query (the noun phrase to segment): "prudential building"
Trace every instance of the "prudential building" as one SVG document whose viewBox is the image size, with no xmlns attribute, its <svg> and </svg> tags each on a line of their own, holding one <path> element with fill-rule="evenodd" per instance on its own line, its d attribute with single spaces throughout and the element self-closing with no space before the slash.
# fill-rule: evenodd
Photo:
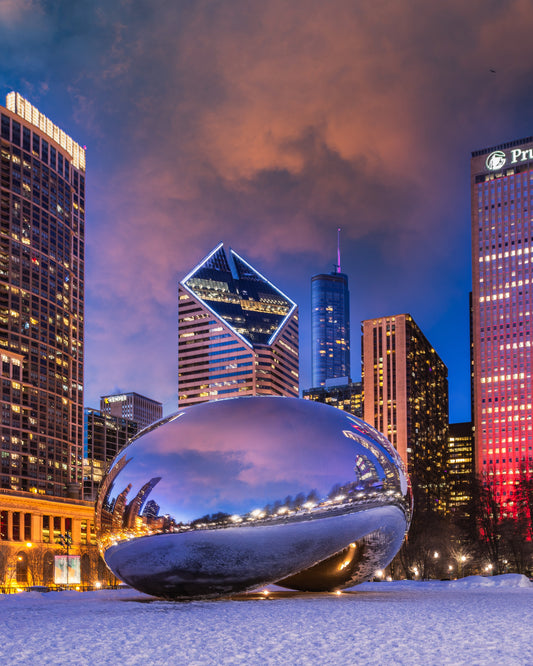
<svg viewBox="0 0 533 666">
<path fill-rule="evenodd" d="M 506 512 L 515 513 L 513 492 L 522 470 L 531 467 L 533 454 L 532 315 L 533 243 L 533 137 L 477 151 L 472 154 L 471 170 L 473 296 L 474 412 L 477 472 L 484 474 L 493 486 Z"/>
</svg>

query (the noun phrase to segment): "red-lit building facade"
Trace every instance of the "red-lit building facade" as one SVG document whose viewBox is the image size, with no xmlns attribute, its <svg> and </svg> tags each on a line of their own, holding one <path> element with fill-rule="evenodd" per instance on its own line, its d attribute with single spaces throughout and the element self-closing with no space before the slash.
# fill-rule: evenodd
<svg viewBox="0 0 533 666">
<path fill-rule="evenodd" d="M 513 490 L 524 462 L 531 463 L 533 452 L 532 410 L 533 398 L 531 346 L 532 342 L 531 294 L 533 247 L 533 137 L 473 152 L 471 161 L 472 217 L 474 410 L 476 462 L 476 471 L 485 475 L 493 484 L 499 499 L 513 511 Z"/>
</svg>

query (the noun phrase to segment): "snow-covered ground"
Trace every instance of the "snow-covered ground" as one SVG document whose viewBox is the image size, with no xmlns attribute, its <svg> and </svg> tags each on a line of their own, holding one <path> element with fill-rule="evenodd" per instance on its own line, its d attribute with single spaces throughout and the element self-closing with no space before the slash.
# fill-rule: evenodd
<svg viewBox="0 0 533 666">
<path fill-rule="evenodd" d="M 266 598 L 249 595 L 230 600 L 184 602 L 171 602 L 152 598 L 130 589 L 81 593 L 73 592 L 27 593 L 0 596 L 0 634 L 3 638 L 0 653 L 1 664 L 166 664 L 288 664 L 377 664 L 434 665 L 449 664 L 518 665 L 533 664 L 533 585 L 523 576 L 508 575 L 489 578 L 473 577 L 451 582 L 392 582 L 366 583 L 340 595 L 328 594 L 272 593 Z"/>
</svg>

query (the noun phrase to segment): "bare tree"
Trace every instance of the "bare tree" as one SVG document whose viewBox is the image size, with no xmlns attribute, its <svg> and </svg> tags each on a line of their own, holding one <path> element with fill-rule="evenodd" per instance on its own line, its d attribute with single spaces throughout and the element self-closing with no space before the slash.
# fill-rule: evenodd
<svg viewBox="0 0 533 666">
<path fill-rule="evenodd" d="M 521 460 L 519 479 L 513 496 L 517 509 L 518 518 L 523 521 L 523 524 L 526 531 L 526 537 L 530 542 L 533 538 L 533 461 Z"/>
<path fill-rule="evenodd" d="M 408 578 L 456 575 L 460 577 L 467 573 L 501 573 L 512 571 L 529 574 L 533 566 L 533 463 L 523 461 L 519 481 L 509 503 L 505 503 L 498 497 L 491 470 L 473 480 L 470 502 L 456 509 L 452 516 L 443 517 L 437 509 L 416 497 L 414 516 L 408 536 L 392 565 L 396 574 L 402 574 Z"/>
<path fill-rule="evenodd" d="M 27 567 L 29 580 L 29 584 L 34 585 L 42 585 L 43 581 L 44 559 L 45 559 L 46 549 L 42 544 L 35 544 L 28 548 L 27 547 L 26 555 Z"/>
<path fill-rule="evenodd" d="M 477 544 L 480 556 L 484 557 L 494 566 L 496 573 L 503 573 L 503 546 L 501 526 L 503 518 L 503 507 L 498 498 L 493 483 L 490 479 L 490 469 L 489 473 L 482 474 L 473 482 L 472 513 L 478 532 Z"/>
<path fill-rule="evenodd" d="M 524 574 L 528 573 L 530 566 L 532 551 L 532 547 L 531 540 L 527 538 L 529 531 L 526 521 L 520 516 L 513 518 L 504 518 L 500 526 L 500 531 L 503 545 L 502 547 L 504 558 L 502 564 L 507 565 L 515 572 Z M 505 570 L 506 566 L 501 568 Z"/>
<path fill-rule="evenodd" d="M 98 562 L 99 556 L 97 546 L 88 544 L 80 546 L 81 566 L 81 580 L 84 585 L 91 585 L 98 579 Z"/>
<path fill-rule="evenodd" d="M 418 577 L 422 579 L 443 577 L 445 572 L 444 568 L 452 537 L 452 525 L 448 518 L 435 511 L 415 510 L 411 527 L 399 553 L 391 565 L 396 574 L 401 570 L 406 578 Z"/>
<path fill-rule="evenodd" d="M 450 549 L 448 555 L 449 559 L 453 561 L 455 565 L 448 565 L 454 567 L 450 573 L 454 574 L 458 579 L 466 575 L 469 571 L 471 566 L 470 563 L 474 558 L 475 553 L 474 549 L 467 544 L 462 544 L 454 544 Z"/>
<path fill-rule="evenodd" d="M 0 544 L 0 586 L 4 586 L 8 583 L 7 579 L 12 557 L 10 548 L 5 544 Z"/>
</svg>

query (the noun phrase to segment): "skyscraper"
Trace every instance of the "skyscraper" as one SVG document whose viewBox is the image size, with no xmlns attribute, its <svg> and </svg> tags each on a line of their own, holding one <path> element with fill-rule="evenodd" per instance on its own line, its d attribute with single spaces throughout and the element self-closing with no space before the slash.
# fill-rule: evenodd
<svg viewBox="0 0 533 666">
<path fill-rule="evenodd" d="M 474 408 L 476 467 L 477 473 L 485 473 L 494 486 L 498 498 L 513 511 L 512 494 L 523 463 L 531 464 L 533 453 L 532 313 L 533 255 L 533 137 L 473 152 L 471 162 L 471 194 L 473 290 Z"/>
<path fill-rule="evenodd" d="M 0 353 L 2 357 L 1 433 L 0 446 L 2 460 L 0 487 L 59 496 L 78 494 L 81 480 L 83 436 L 83 316 L 84 294 L 85 158 L 85 151 L 59 128 L 17 93 L 8 93 L 6 107 L 0 107 Z"/>
<path fill-rule="evenodd" d="M 449 423 L 447 470 L 447 507 L 451 512 L 471 500 L 474 474 L 473 433 L 471 422 Z"/>
<path fill-rule="evenodd" d="M 83 467 L 83 499 L 94 501 L 100 484 L 107 470 L 107 466 L 122 449 L 126 446 L 128 442 L 140 429 L 136 422 L 119 416 L 113 416 L 87 407 L 84 411 L 84 444 Z"/>
<path fill-rule="evenodd" d="M 391 441 L 406 464 L 413 481 L 413 492 L 430 508 L 445 511 L 445 493 L 448 426 L 448 393 L 447 368 L 409 314 L 398 315 L 363 321 L 362 361 L 363 365 L 364 420 L 381 432 Z"/>
<path fill-rule="evenodd" d="M 312 377 L 313 387 L 325 386 L 326 380 L 350 377 L 350 309 L 348 283 L 348 275 L 341 273 L 339 245 L 337 252 L 337 264 L 334 272 L 327 274 L 320 274 L 312 277 L 311 285 L 312 307 Z"/>
<path fill-rule="evenodd" d="M 203 402 L 236 396 L 263 395 L 298 396 L 299 381 L 298 332 L 298 310 L 296 304 L 263 276 L 233 250 L 226 251 L 221 243 L 178 284 L 178 381 L 179 403 L 181 407 Z"/>
<path fill-rule="evenodd" d="M 103 414 L 111 415 L 119 418 L 123 418 L 135 421 L 140 429 L 144 428 L 162 418 L 162 414 L 163 410 L 160 402 L 134 392 L 102 396 L 100 400 L 100 409 Z"/>
</svg>

